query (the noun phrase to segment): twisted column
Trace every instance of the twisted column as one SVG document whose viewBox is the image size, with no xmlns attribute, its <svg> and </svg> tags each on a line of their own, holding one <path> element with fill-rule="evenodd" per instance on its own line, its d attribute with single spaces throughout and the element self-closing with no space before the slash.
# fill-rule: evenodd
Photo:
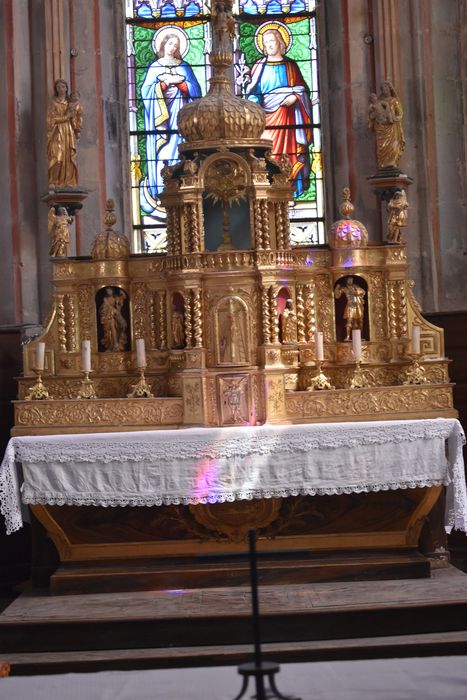
<svg viewBox="0 0 467 700">
<path fill-rule="evenodd" d="M 194 343 L 195 347 L 202 347 L 202 325 L 201 302 L 201 290 L 195 289 L 193 295 L 193 325 Z"/>
<path fill-rule="evenodd" d="M 271 335 L 270 301 L 268 294 L 268 290 L 266 287 L 262 287 L 261 293 L 262 307 L 262 327 L 263 343 L 266 344 L 270 343 Z"/>
<path fill-rule="evenodd" d="M 271 324 L 271 343 L 279 343 L 279 321 L 277 313 L 277 305 L 275 285 L 271 285 L 269 289 L 270 312 Z"/>
<path fill-rule="evenodd" d="M 192 320 L 191 297 L 191 290 L 188 290 L 183 294 L 184 302 L 185 330 L 186 348 L 190 348 L 193 347 L 193 327 Z"/>
<path fill-rule="evenodd" d="M 162 289 L 159 293 L 159 331 L 160 349 L 163 350 L 167 348 L 167 325 L 166 302 L 166 291 Z"/>
<path fill-rule="evenodd" d="M 314 291 L 312 285 L 305 285 L 304 289 L 305 291 L 305 336 L 306 342 L 312 342 L 313 338 L 313 332 L 316 326 L 315 311 Z"/>
<path fill-rule="evenodd" d="M 303 286 L 298 284 L 296 292 L 296 302 L 297 324 L 297 339 L 300 344 L 306 342 L 305 325 L 305 310 L 303 292 Z"/>
<path fill-rule="evenodd" d="M 270 241 L 269 218 L 268 200 L 261 200 L 259 201 L 262 223 L 262 237 L 263 247 L 268 250 L 271 248 Z"/>
<path fill-rule="evenodd" d="M 255 243 L 256 249 L 261 250 L 263 249 L 263 223 L 261 209 L 261 203 L 259 200 L 255 200 L 254 205 L 254 217 L 255 239 Z"/>
<path fill-rule="evenodd" d="M 59 344 L 59 348 L 61 352 L 66 352 L 66 331 L 65 316 L 64 299 L 64 295 L 59 295 L 57 298 L 57 331 Z"/>
</svg>

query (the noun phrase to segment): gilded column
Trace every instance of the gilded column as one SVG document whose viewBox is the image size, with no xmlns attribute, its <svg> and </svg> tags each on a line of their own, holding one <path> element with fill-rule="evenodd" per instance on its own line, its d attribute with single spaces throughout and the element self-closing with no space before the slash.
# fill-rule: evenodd
<svg viewBox="0 0 467 700">
<path fill-rule="evenodd" d="M 305 310 L 303 292 L 303 285 L 298 285 L 296 291 L 296 303 L 297 325 L 297 339 L 300 344 L 306 342 L 305 325 Z"/>
<path fill-rule="evenodd" d="M 316 327 L 315 310 L 314 291 L 312 285 L 305 285 L 304 289 L 305 291 L 305 334 L 306 342 L 312 342 L 313 338 L 313 333 Z"/>
<path fill-rule="evenodd" d="M 255 237 L 255 243 L 256 249 L 261 250 L 264 248 L 263 241 L 263 222 L 261 212 L 261 203 L 259 200 L 255 200 L 254 205 L 254 215 Z"/>
<path fill-rule="evenodd" d="M 167 324 L 166 301 L 166 290 L 162 290 L 158 292 L 159 306 L 159 343 L 161 351 L 167 349 Z"/>
<path fill-rule="evenodd" d="M 150 295 L 150 338 L 151 348 L 154 349 L 157 347 L 157 325 L 156 321 L 157 313 L 157 293 L 155 292 Z"/>
<path fill-rule="evenodd" d="M 271 247 L 270 240 L 269 219 L 269 215 L 268 200 L 261 200 L 259 203 L 260 207 L 262 223 L 262 229 L 263 245 L 265 249 L 269 250 Z"/>
<path fill-rule="evenodd" d="M 183 207 L 183 244 L 184 252 L 188 253 L 192 252 L 191 247 L 191 232 L 190 228 L 191 224 L 190 208 L 191 210 L 190 204 L 185 204 Z"/>
<path fill-rule="evenodd" d="M 77 349 L 76 328 L 76 317 L 75 300 L 72 295 L 67 294 L 65 297 L 66 329 L 67 339 L 67 348 L 71 353 Z"/>
<path fill-rule="evenodd" d="M 271 326 L 271 343 L 279 343 L 279 321 L 277 313 L 276 289 L 274 285 L 271 285 L 269 289 L 270 312 Z"/>
<path fill-rule="evenodd" d="M 201 302 L 201 289 L 195 289 L 193 296 L 193 327 L 194 343 L 195 347 L 202 347 L 203 342 L 202 333 L 202 325 Z"/>
<path fill-rule="evenodd" d="M 276 245 L 278 249 L 284 249 L 284 222 L 283 213 L 282 202 L 276 202 L 275 205 L 276 231 Z"/>
<path fill-rule="evenodd" d="M 180 207 L 176 207 L 173 211 L 173 250 L 175 255 L 181 255 L 181 216 Z"/>
<path fill-rule="evenodd" d="M 199 252 L 200 248 L 200 236 L 199 225 L 198 206 L 195 202 L 189 205 L 190 228 L 191 248 L 191 252 Z"/>
<path fill-rule="evenodd" d="M 268 294 L 268 290 L 266 287 L 262 287 L 261 293 L 262 303 L 262 324 L 263 344 L 269 344 L 271 340 L 271 329 L 270 306 L 270 302 Z"/>
<path fill-rule="evenodd" d="M 282 210 L 283 230 L 282 236 L 283 244 L 283 248 L 288 250 L 290 247 L 290 225 L 288 211 L 288 202 L 281 202 L 280 206 Z"/>
<path fill-rule="evenodd" d="M 191 290 L 187 290 L 184 294 L 184 307 L 185 325 L 185 329 L 186 347 L 190 349 L 193 345 L 193 328 L 192 321 L 191 298 Z"/>
<path fill-rule="evenodd" d="M 166 212 L 166 226 L 167 248 L 167 255 L 174 255 L 174 211 L 172 207 L 167 207 Z"/>
<path fill-rule="evenodd" d="M 59 348 L 61 352 L 66 352 L 67 348 L 66 326 L 65 319 L 64 294 L 57 296 L 57 330 L 58 336 Z"/>
</svg>

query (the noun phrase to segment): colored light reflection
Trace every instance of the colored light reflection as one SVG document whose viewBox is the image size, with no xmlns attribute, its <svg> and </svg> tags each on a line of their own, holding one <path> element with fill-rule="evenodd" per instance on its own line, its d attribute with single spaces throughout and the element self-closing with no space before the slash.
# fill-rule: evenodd
<svg viewBox="0 0 467 700">
<path fill-rule="evenodd" d="M 194 489 L 192 496 L 196 498 L 206 498 L 213 493 L 214 489 L 217 485 L 218 466 L 215 460 L 206 458 L 198 463 L 198 469 Z"/>
</svg>

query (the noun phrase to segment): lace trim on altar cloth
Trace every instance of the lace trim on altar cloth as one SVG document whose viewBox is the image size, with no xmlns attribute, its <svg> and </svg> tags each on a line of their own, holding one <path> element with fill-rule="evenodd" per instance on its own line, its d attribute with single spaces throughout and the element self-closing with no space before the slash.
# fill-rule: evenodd
<svg viewBox="0 0 467 700">
<path fill-rule="evenodd" d="M 365 445 L 409 442 L 421 439 L 448 438 L 452 430 L 452 421 L 445 419 L 416 421 L 392 421 L 365 423 L 365 431 L 361 430 L 363 423 L 312 425 L 313 432 L 306 431 L 310 425 L 243 427 L 211 429 L 185 429 L 167 436 L 167 431 L 144 432 L 126 433 L 124 439 L 114 433 L 108 434 L 54 436 L 27 438 L 11 438 L 17 462 L 25 462 L 137 462 L 173 459 L 176 443 L 176 457 L 181 460 L 205 458 L 209 459 L 237 457 L 260 454 L 307 452 L 314 449 L 327 449 Z"/>
<path fill-rule="evenodd" d="M 296 496 L 337 495 L 356 493 L 366 493 L 402 489 L 428 487 L 449 484 L 449 480 L 432 480 L 426 479 L 421 481 L 391 482 L 382 484 L 360 485 L 349 487 L 311 488 L 303 488 L 259 489 L 217 494 L 212 494 L 206 497 L 144 496 L 132 496 L 104 497 L 100 494 L 70 494 L 57 495 L 56 493 L 44 494 L 32 498 L 24 497 L 23 502 L 27 504 L 90 506 L 115 507 L 136 506 L 187 505 L 210 504 L 247 500 L 277 498 Z"/>
</svg>

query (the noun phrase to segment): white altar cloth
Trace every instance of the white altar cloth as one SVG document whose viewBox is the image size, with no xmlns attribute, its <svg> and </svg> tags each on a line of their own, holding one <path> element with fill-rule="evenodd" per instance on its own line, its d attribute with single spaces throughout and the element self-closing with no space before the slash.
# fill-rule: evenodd
<svg viewBox="0 0 467 700">
<path fill-rule="evenodd" d="M 0 469 L 0 500 L 8 534 L 22 527 L 21 504 L 120 506 L 156 506 L 164 504 L 212 503 L 247 499 L 368 492 L 443 485 L 447 487 L 445 524 L 448 531 L 453 528 L 467 531 L 467 499 L 462 449 L 466 437 L 457 419 L 440 419 L 321 424 L 244 426 L 228 428 L 194 428 L 190 429 L 11 438 Z"/>
</svg>

